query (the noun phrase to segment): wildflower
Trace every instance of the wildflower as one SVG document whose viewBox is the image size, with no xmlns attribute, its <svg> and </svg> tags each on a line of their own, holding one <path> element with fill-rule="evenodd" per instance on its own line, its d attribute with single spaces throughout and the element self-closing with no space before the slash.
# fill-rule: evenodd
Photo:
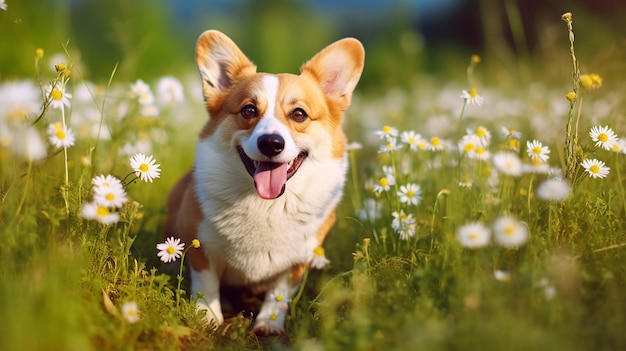
<svg viewBox="0 0 626 351">
<path fill-rule="evenodd" d="M 566 199 L 571 193 L 571 186 L 567 181 L 562 178 L 551 178 L 544 181 L 537 187 L 536 194 L 537 198 L 541 200 L 552 201 L 562 201 Z"/>
<path fill-rule="evenodd" d="M 393 138 L 397 137 L 399 131 L 395 128 L 387 125 L 384 125 L 382 129 L 376 132 L 376 135 L 381 139 L 389 138 Z"/>
<path fill-rule="evenodd" d="M 195 248 L 199 248 L 201 245 L 200 241 L 197 239 L 193 239 L 191 243 L 192 247 Z"/>
<path fill-rule="evenodd" d="M 0 9 L 6 11 L 7 11 L 8 6 L 5 2 L 5 0 L 0 0 Z"/>
<path fill-rule="evenodd" d="M 36 58 L 40 59 L 44 57 L 44 49 L 40 48 L 38 48 L 35 50 L 35 54 Z M 0 0 L 0 2 L 2 2 L 5 0 Z"/>
<path fill-rule="evenodd" d="M 581 164 L 584 169 L 588 172 L 590 177 L 595 178 L 605 178 L 609 174 L 610 168 L 605 166 L 605 163 L 596 159 L 585 159 Z"/>
<path fill-rule="evenodd" d="M 359 150 L 363 148 L 363 145 L 357 142 L 352 142 L 347 144 L 347 149 L 348 151 L 355 150 Z"/>
<path fill-rule="evenodd" d="M 444 144 L 442 140 L 438 137 L 434 136 L 435 137 L 431 137 L 430 141 L 427 148 L 431 151 L 439 151 L 443 150 L 445 145 Z"/>
<path fill-rule="evenodd" d="M 160 79 L 157 83 L 157 88 L 156 88 L 158 99 L 161 104 L 168 105 L 172 105 L 176 103 L 182 102 L 184 99 L 183 91 L 183 87 L 179 80 L 173 77 L 167 76 Z"/>
<path fill-rule="evenodd" d="M 543 145 L 541 142 L 536 139 L 532 141 L 527 141 L 526 146 L 527 144 L 527 153 L 529 157 L 533 160 L 538 160 L 542 162 L 546 162 L 548 160 L 550 151 L 548 147 Z"/>
<path fill-rule="evenodd" d="M 497 281 L 505 283 L 510 281 L 510 275 L 507 271 L 499 270 L 495 270 L 494 273 L 494 277 Z"/>
<path fill-rule="evenodd" d="M 463 90 L 461 95 L 460 97 L 464 99 L 466 103 L 473 105 L 481 106 L 484 102 L 484 98 L 478 94 L 477 90 L 474 88 L 472 88 L 468 90 Z"/>
<path fill-rule="evenodd" d="M 421 200 L 422 192 L 420 186 L 416 184 L 408 184 L 400 187 L 400 191 L 398 191 L 399 201 L 402 203 L 407 203 L 413 205 L 417 205 Z"/>
<path fill-rule="evenodd" d="M 391 186 L 395 184 L 395 179 L 393 178 L 383 177 L 379 179 L 379 184 L 374 186 L 373 190 L 375 194 L 380 194 L 384 191 L 389 191 L 390 187 Z"/>
<path fill-rule="evenodd" d="M 522 175 L 522 162 L 516 154 L 509 152 L 499 152 L 493 155 L 493 164 L 495 168 L 503 174 L 516 177 Z"/>
<path fill-rule="evenodd" d="M 12 151 L 18 156 L 30 161 L 37 161 L 43 159 L 47 154 L 47 148 L 39 133 L 33 128 L 20 128 L 16 131 L 3 130 L 1 123 L 0 126 L 0 145 L 5 146 L 10 146 Z"/>
<path fill-rule="evenodd" d="M 478 222 L 474 222 L 472 223 L 466 224 L 460 227 L 457 232 L 457 237 L 462 246 L 466 248 L 473 249 L 485 247 L 489 244 L 491 234 L 488 228 L 485 227 L 482 223 Z"/>
<path fill-rule="evenodd" d="M 386 178 L 387 177 L 390 181 L 390 185 L 394 185 L 395 183 L 395 171 L 393 167 L 389 166 L 382 166 L 382 170 Z"/>
<path fill-rule="evenodd" d="M 480 141 L 482 146 L 488 146 L 490 142 L 491 138 L 491 134 L 489 130 L 484 127 L 480 126 L 473 130 L 469 129 L 467 129 L 467 135 L 473 135 L 479 138 Z"/>
<path fill-rule="evenodd" d="M 323 269 L 330 261 L 326 258 L 325 254 L 325 250 L 322 246 L 318 246 L 320 247 L 315 248 L 310 255 L 310 257 L 311 267 L 314 268 L 319 269 Z"/>
<path fill-rule="evenodd" d="M 514 128 L 509 128 L 502 126 L 501 128 L 501 132 L 504 136 L 504 137 L 508 139 L 510 138 L 517 139 L 521 139 L 522 137 L 522 133 L 518 131 Z"/>
<path fill-rule="evenodd" d="M 50 106 L 56 109 L 60 109 L 64 106 L 69 107 L 71 106 L 70 99 L 73 96 L 65 91 L 65 86 L 61 84 L 57 83 L 49 86 L 46 94 L 50 99 Z"/>
<path fill-rule="evenodd" d="M 528 228 L 515 218 L 508 216 L 501 216 L 494 222 L 493 226 L 495 241 L 500 245 L 507 248 L 514 248 L 525 244 L 528 239 Z"/>
<path fill-rule="evenodd" d="M 140 312 L 137 306 L 136 302 L 132 301 L 128 302 L 127 302 L 122 305 L 122 314 L 125 320 L 129 323 L 135 323 L 140 320 Z"/>
<path fill-rule="evenodd" d="M 462 137 L 458 144 L 459 151 L 465 155 L 468 155 L 471 159 L 474 156 L 472 155 L 481 144 L 480 138 L 472 134 L 470 134 Z"/>
<path fill-rule="evenodd" d="M 108 207 L 119 208 L 128 201 L 126 192 L 121 182 L 116 178 L 110 175 L 106 176 L 112 179 L 105 183 L 104 182 L 98 186 L 94 187 L 94 200 L 97 204 L 102 205 Z M 92 182 L 94 183 L 95 178 Z"/>
<path fill-rule="evenodd" d="M 182 254 L 184 247 L 184 243 L 181 243 L 180 238 L 168 237 L 164 243 L 160 243 L 155 246 L 159 251 L 157 255 L 163 262 L 167 263 L 176 261 Z"/>
<path fill-rule="evenodd" d="M 601 147 L 605 150 L 611 150 L 618 141 L 618 139 L 613 130 L 607 126 L 602 127 L 598 126 L 593 126 L 589 134 L 592 139 L 592 141 L 596 142 L 595 147 Z"/>
<path fill-rule="evenodd" d="M 131 85 L 131 89 L 130 96 L 132 98 L 136 98 L 138 103 L 141 105 L 152 105 L 154 102 L 154 96 L 151 91 L 149 86 L 142 80 L 138 79 L 135 83 Z"/>
<path fill-rule="evenodd" d="M 155 160 L 154 160 L 152 155 L 148 156 L 141 153 L 138 153 L 131 158 L 130 163 L 131 168 L 135 171 L 135 175 L 145 182 L 152 182 L 154 178 L 159 178 L 161 170 L 160 169 L 160 164 L 155 164 Z"/>
<path fill-rule="evenodd" d="M 483 161 L 489 160 L 491 156 L 491 154 L 484 146 L 480 146 L 475 149 L 473 153 L 469 154 L 470 158 L 474 158 Z"/>
<path fill-rule="evenodd" d="M 386 144 L 380 147 L 378 153 L 383 153 L 392 152 L 401 148 L 398 144 L 397 146 L 397 142 L 396 138 L 390 137 L 389 137 Z"/>
<path fill-rule="evenodd" d="M 580 76 L 580 83 L 583 88 L 587 90 L 594 90 L 600 88 L 602 85 L 602 78 L 600 75 L 596 74 L 585 74 Z"/>
<path fill-rule="evenodd" d="M 72 131 L 69 127 L 64 126 L 60 123 L 54 123 L 49 126 L 48 131 L 50 141 L 55 147 L 60 148 L 67 148 L 73 146 L 75 142 L 75 137 Z"/>
<path fill-rule="evenodd" d="M 612 151 L 619 153 L 626 153 L 626 140 L 621 138 L 619 138 L 615 145 L 613 145 Z"/>
<path fill-rule="evenodd" d="M 105 225 L 110 225 L 118 222 L 120 217 L 118 213 L 112 212 L 105 206 L 93 202 L 85 204 L 82 208 L 81 213 L 84 219 L 95 220 Z"/>
<path fill-rule="evenodd" d="M 422 142 L 422 138 L 420 135 L 413 131 L 405 131 L 401 133 L 401 141 L 407 145 L 409 145 L 410 150 L 415 151 L 419 150 L 419 144 L 421 140 Z"/>
<path fill-rule="evenodd" d="M 576 93 L 572 91 L 569 91 L 565 96 L 567 100 L 571 103 L 575 101 L 576 99 Z"/>
<path fill-rule="evenodd" d="M 399 235 L 402 240 L 408 240 L 408 238 L 415 236 L 416 226 L 416 221 L 411 213 L 407 215 L 402 209 L 399 213 L 394 211 L 392 214 L 393 218 L 392 223 L 392 228 Z"/>
</svg>

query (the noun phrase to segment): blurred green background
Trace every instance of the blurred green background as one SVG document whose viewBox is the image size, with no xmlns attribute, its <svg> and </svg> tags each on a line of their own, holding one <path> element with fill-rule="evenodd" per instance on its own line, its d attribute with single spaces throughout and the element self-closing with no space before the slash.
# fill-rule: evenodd
<svg viewBox="0 0 626 351">
<path fill-rule="evenodd" d="M 606 76 L 624 69 L 626 28 L 622 23 L 626 10 L 623 0 L 550 0 L 410 0 L 396 1 L 374 0 L 287 0 L 253 1 L 249 0 L 181 1 L 153 0 L 6 0 L 9 9 L 0 12 L 0 80 L 34 75 L 33 57 L 35 48 L 44 48 L 47 58 L 63 51 L 62 45 L 66 43 L 72 58 L 80 63 L 81 72 L 86 79 L 98 82 L 106 81 L 115 65 L 119 63 L 117 78 L 128 81 L 140 78 L 148 80 L 168 74 L 179 75 L 193 70 L 195 39 L 205 29 L 218 29 L 228 34 L 258 66 L 262 72 L 296 71 L 300 65 L 322 47 L 343 36 L 354 36 L 363 41 L 367 51 L 365 72 L 359 89 L 377 89 L 410 84 L 415 76 L 425 73 L 462 80 L 469 55 L 479 54 L 487 68 L 483 73 L 500 82 L 530 81 L 538 74 L 544 81 L 552 75 L 563 77 L 569 71 L 568 44 L 565 26 L 560 19 L 562 12 L 573 11 L 578 53 L 582 62 L 593 62 L 608 72 L 599 72 Z"/>
</svg>

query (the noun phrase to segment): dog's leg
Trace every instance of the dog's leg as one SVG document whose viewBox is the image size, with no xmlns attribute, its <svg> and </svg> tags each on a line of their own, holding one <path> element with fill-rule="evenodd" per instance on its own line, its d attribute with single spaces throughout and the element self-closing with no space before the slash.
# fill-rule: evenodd
<svg viewBox="0 0 626 351">
<path fill-rule="evenodd" d="M 289 304 L 292 296 L 298 288 L 299 282 L 294 286 L 290 270 L 280 275 L 270 285 L 252 330 L 255 334 L 263 336 L 282 334 L 285 330 L 285 319 L 289 309 Z"/>
<path fill-rule="evenodd" d="M 190 267 L 191 279 L 191 288 L 193 295 L 201 292 L 201 297 L 197 301 L 197 306 L 198 310 L 206 310 L 206 318 L 209 326 L 216 327 L 224 322 L 224 318 L 221 307 L 220 300 L 220 295 L 219 291 L 220 287 L 220 278 L 215 266 L 214 268 L 197 271 L 192 267 Z"/>
</svg>

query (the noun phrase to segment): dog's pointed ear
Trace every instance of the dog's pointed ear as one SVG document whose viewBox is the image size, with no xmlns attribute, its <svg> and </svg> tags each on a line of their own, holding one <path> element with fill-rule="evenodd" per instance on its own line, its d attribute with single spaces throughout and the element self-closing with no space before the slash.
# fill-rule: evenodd
<svg viewBox="0 0 626 351">
<path fill-rule="evenodd" d="M 213 30 L 208 30 L 201 34 L 197 42 L 196 49 L 196 61 L 198 69 L 202 79 L 203 93 L 206 100 L 210 102 L 213 98 L 229 89 L 237 80 L 240 77 L 252 74 L 256 71 L 256 66 L 248 59 L 231 39 L 219 31 Z"/>
<path fill-rule="evenodd" d="M 357 39 L 351 38 L 344 38 L 328 46 L 322 50 L 302 66 L 301 70 L 302 74 L 311 74 L 319 83 L 323 92 L 327 97 L 336 101 L 342 104 L 343 109 L 346 109 L 350 104 L 352 93 L 360 78 L 363 69 L 365 52 L 363 46 Z"/>
</svg>

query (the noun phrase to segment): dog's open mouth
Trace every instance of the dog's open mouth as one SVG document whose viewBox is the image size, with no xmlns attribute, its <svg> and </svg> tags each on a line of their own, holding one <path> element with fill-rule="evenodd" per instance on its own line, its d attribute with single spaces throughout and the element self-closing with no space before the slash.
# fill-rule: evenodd
<svg viewBox="0 0 626 351">
<path fill-rule="evenodd" d="M 286 183 L 297 171 L 308 154 L 306 151 L 300 152 L 296 158 L 287 163 L 281 163 L 257 161 L 253 160 L 246 154 L 241 146 L 237 146 L 238 152 L 247 171 L 253 178 L 256 189 L 259 196 L 264 199 L 274 199 L 279 197 L 285 192 Z"/>
</svg>

